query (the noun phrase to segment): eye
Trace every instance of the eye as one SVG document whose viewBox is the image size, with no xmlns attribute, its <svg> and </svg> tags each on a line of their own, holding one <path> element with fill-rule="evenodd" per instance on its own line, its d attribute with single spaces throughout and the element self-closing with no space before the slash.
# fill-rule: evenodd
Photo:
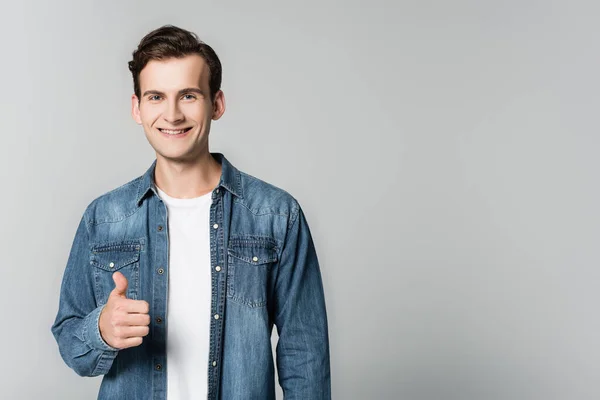
<svg viewBox="0 0 600 400">
<path fill-rule="evenodd" d="M 196 99 L 196 98 L 197 97 L 192 94 L 185 94 L 184 93 L 183 98 L 187 100 Z"/>
<path fill-rule="evenodd" d="M 148 97 L 148 100 L 152 101 L 157 100 L 159 100 L 160 96 L 158 95 L 152 95 Z"/>
</svg>

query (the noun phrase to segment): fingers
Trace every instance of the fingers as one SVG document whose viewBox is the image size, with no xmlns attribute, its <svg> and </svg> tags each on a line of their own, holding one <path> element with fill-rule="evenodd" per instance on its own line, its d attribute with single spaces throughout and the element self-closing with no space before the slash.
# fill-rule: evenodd
<svg viewBox="0 0 600 400">
<path fill-rule="evenodd" d="M 126 297 L 126 293 L 128 284 L 128 282 L 126 278 L 121 272 L 117 271 L 113 273 L 112 277 L 115 284 L 115 287 L 111 293 L 120 297 Z"/>
<path fill-rule="evenodd" d="M 140 337 L 147 336 L 149 332 L 149 326 L 124 326 L 116 328 L 115 332 L 116 336 L 121 339 L 125 339 L 135 337 Z"/>
<path fill-rule="evenodd" d="M 148 326 L 150 323 L 150 317 L 148 314 L 134 313 L 129 313 L 125 318 L 122 325 L 129 326 Z"/>
<path fill-rule="evenodd" d="M 122 349 L 141 345 L 143 341 L 143 337 L 149 334 L 149 325 L 151 321 L 149 313 L 149 303 L 144 300 L 135 300 L 126 298 L 127 287 L 128 285 L 127 278 L 120 272 L 118 271 L 111 274 L 116 287 L 110 292 L 106 305 L 100 314 L 98 324 L 101 337 L 111 346 Z"/>
<path fill-rule="evenodd" d="M 115 306 L 116 310 L 123 311 L 127 313 L 132 313 L 149 314 L 149 305 L 147 301 L 143 300 L 119 299 Z"/>
<path fill-rule="evenodd" d="M 143 341 L 143 337 L 131 337 L 129 338 L 116 340 L 115 347 L 119 349 L 123 349 L 137 346 L 141 345 Z"/>
<path fill-rule="evenodd" d="M 124 326 L 120 325 L 113 328 L 113 334 L 111 342 L 113 347 L 121 349 L 142 345 L 143 338 L 149 334 L 149 326 Z"/>
</svg>

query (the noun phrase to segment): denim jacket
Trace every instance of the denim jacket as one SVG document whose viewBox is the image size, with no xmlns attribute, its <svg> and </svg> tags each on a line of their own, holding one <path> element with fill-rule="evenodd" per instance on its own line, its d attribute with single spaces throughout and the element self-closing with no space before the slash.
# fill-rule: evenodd
<svg viewBox="0 0 600 400">
<path fill-rule="evenodd" d="M 213 192 L 210 210 L 211 310 L 209 351 L 208 376 L 197 379 L 208 379 L 208 399 L 243 400 L 275 399 L 274 368 L 271 340 L 273 323 L 277 329 L 276 363 L 279 380 L 285 399 L 330 399 L 330 367 L 328 329 L 322 280 L 316 252 L 306 218 L 297 200 L 285 191 L 238 170 L 220 153 L 210 153 L 222 166 L 221 180 Z M 154 182 L 155 159 L 149 169 L 141 176 L 95 199 L 87 206 L 77 229 L 62 280 L 58 312 L 51 328 L 64 362 L 80 376 L 103 376 L 98 399 L 115 399 L 165 400 L 167 391 L 166 330 L 168 322 L 167 295 L 169 270 L 167 208 L 157 194 Z M 98 324 L 100 314 L 114 285 L 111 274 L 121 271 L 128 280 L 127 298 L 148 301 L 151 319 L 149 332 L 140 346 L 118 350 L 107 344 L 100 335 Z"/>
</svg>

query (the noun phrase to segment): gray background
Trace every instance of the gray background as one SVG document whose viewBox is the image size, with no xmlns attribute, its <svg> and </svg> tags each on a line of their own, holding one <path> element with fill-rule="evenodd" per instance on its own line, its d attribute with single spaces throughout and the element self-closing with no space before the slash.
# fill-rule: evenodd
<svg viewBox="0 0 600 400">
<path fill-rule="evenodd" d="M 598 110 L 600 105 L 598 1 L 567 1 L 348 1 L 342 2 L 56 1 L 48 2 L 3 2 L 0 7 L 2 144 L 0 148 L 3 278 L 0 283 L 3 308 L 1 338 L 3 353 L 0 378 L 3 399 L 88 399 L 96 396 L 100 378 L 80 378 L 63 364 L 50 330 L 57 309 L 60 282 L 76 226 L 86 205 L 99 195 L 145 172 L 155 154 L 130 115 L 131 78 L 126 64 L 142 35 L 168 22 L 196 32 L 217 51 L 223 62 L 227 112 L 211 131 L 211 151 L 221 151 L 239 168 L 287 190 L 301 202 L 312 230 L 322 268 L 330 325 L 333 394 L 335 399 L 600 399 L 599 270 Z"/>
</svg>

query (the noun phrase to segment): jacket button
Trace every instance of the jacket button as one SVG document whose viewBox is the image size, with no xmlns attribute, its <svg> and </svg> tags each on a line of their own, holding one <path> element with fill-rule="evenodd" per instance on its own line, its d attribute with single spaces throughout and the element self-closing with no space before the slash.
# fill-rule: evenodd
<svg viewBox="0 0 600 400">
<path fill-rule="evenodd" d="M 112 262 L 110 262 L 109 265 L 110 268 L 114 268 L 114 263 Z"/>
<path fill-rule="evenodd" d="M 219 319 L 219 315 L 217 313 L 216 315 L 215 313 L 214 318 L 218 320 Z"/>
<path fill-rule="evenodd" d="M 159 324 L 162 323 L 162 318 L 160 317 L 156 317 L 155 321 Z"/>
<path fill-rule="evenodd" d="M 158 268 L 157 272 L 159 273 L 157 274 L 162 274 L 164 273 L 164 269 L 162 268 Z"/>
<path fill-rule="evenodd" d="M 258 257 L 255 256 L 251 259 L 255 262 L 257 262 L 258 261 Z"/>
<path fill-rule="evenodd" d="M 159 371 L 162 370 L 162 365 L 160 364 L 156 364 L 155 367 L 155 369 Z"/>
<path fill-rule="evenodd" d="M 215 223 L 213 226 L 214 229 L 217 229 L 218 228 L 218 224 Z"/>
<path fill-rule="evenodd" d="M 157 231 L 162 231 L 163 230 L 163 226 L 161 225 L 159 225 L 157 229 L 159 230 Z"/>
<path fill-rule="evenodd" d="M 217 364 L 216 360 L 215 362 L 214 360 L 212 363 L 213 366 L 216 366 Z"/>
<path fill-rule="evenodd" d="M 221 267 L 220 266 L 216 266 L 215 269 L 217 272 L 221 271 Z"/>
</svg>

